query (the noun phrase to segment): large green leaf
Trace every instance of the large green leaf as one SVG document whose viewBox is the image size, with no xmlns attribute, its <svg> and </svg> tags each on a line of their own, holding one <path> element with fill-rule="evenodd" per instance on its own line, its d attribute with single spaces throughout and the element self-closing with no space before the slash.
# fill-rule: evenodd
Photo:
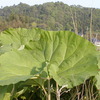
<svg viewBox="0 0 100 100">
<path fill-rule="evenodd" d="M 25 81 L 25 80 L 30 78 L 41 73 L 42 68 L 44 67 L 43 64 L 39 63 L 41 60 L 43 63 L 44 58 L 43 60 L 42 56 L 37 59 L 37 58 L 32 56 L 30 52 L 27 50 L 17 51 L 19 50 L 15 50 L 13 51 L 7 52 L 4 54 L 0 56 L 0 85 L 7 85 L 16 83 L 20 81 Z"/>
<path fill-rule="evenodd" d="M 0 100 L 11 100 L 10 97 L 11 99 L 11 94 L 12 86 L 2 86 L 4 87 L 0 86 Z"/>
<path fill-rule="evenodd" d="M 59 32 L 44 32 L 41 36 L 41 38 L 38 44 L 41 45 L 37 48 L 42 47 L 39 49 L 44 56 L 45 57 L 45 61 L 47 65 L 46 66 L 48 71 L 48 75 L 49 73 L 50 77 L 52 77 L 57 81 L 59 85 L 68 85 L 68 87 L 72 87 L 77 85 L 83 82 L 88 78 L 93 75 L 97 74 L 98 67 L 97 64 L 97 59 L 95 55 L 96 51 L 95 47 L 89 42 L 88 41 L 73 33 L 71 32 L 61 31 Z M 33 50 L 36 50 L 37 47 L 34 44 Z M 32 46 L 32 43 L 31 44 Z"/>
<path fill-rule="evenodd" d="M 26 44 L 30 41 L 36 41 L 40 38 L 39 35 L 40 34 L 39 29 L 34 29 L 30 29 L 28 30 L 24 28 L 20 28 L 16 29 L 9 29 L 5 31 L 1 32 L 0 37 L 0 43 L 1 45 L 0 50 L 0 54 L 4 53 L 5 52 L 15 49 L 21 50 L 24 49 L 25 44 Z M 37 30 L 38 30 L 38 34 L 37 31 Z"/>
<path fill-rule="evenodd" d="M 6 92 L 7 92 L 7 86 L 3 86 L 5 87 L 0 87 L 0 100 L 3 100 Z"/>
<path fill-rule="evenodd" d="M 6 52 L 0 56 L 0 68 L 1 66 L 0 75 L 0 85 L 6 85 L 19 82 L 20 81 L 24 81 L 31 77 L 33 77 L 38 74 L 42 77 L 46 77 L 46 75 L 58 82 L 59 85 L 65 85 L 67 84 L 69 88 L 80 84 L 86 80 L 88 78 L 97 74 L 98 69 L 96 55 L 95 57 L 96 50 L 95 46 L 93 46 L 90 42 L 71 32 L 63 31 L 56 32 L 50 31 L 37 30 L 39 29 L 35 30 L 35 33 L 42 33 L 37 37 L 32 35 L 31 39 L 30 41 L 30 38 L 28 42 L 24 42 L 25 48 L 24 46 L 23 50 L 19 50 L 19 49 Z M 3 42 L 3 45 L 8 44 L 10 43 L 8 42 L 5 43 L 2 39 L 1 39 Z M 16 45 L 19 44 L 15 42 L 21 41 L 19 39 L 18 41 L 14 41 L 14 44 Z M 15 40 L 16 35 L 15 34 L 12 38 Z M 35 38 L 38 40 L 34 41 L 34 39 Z M 25 38 L 26 41 L 28 36 L 26 37 Z M 9 34 L 9 30 L 8 32 L 7 36 Z M 20 32 L 18 33 L 21 33 L 21 29 Z M 11 30 L 10 33 L 12 33 Z M 17 30 L 12 30 L 15 31 Z M 6 38 L 6 33 L 5 36 Z"/>
<path fill-rule="evenodd" d="M 4 53 L 12 50 L 12 47 L 9 45 L 3 45 L 5 46 L 1 46 L 0 49 L 0 55 Z"/>
<path fill-rule="evenodd" d="M 98 57 L 98 63 L 99 61 L 98 65 L 99 67 L 99 71 L 95 78 L 96 78 L 96 82 L 97 80 L 96 85 L 96 86 L 99 91 L 100 94 L 100 51 Z"/>
</svg>

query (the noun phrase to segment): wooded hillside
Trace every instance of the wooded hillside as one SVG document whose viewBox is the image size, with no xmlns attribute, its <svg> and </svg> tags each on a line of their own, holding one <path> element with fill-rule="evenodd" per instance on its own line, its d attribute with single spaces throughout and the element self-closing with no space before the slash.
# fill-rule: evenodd
<svg viewBox="0 0 100 100">
<path fill-rule="evenodd" d="M 75 27 L 77 29 L 78 33 L 85 33 L 89 31 L 90 29 L 90 24 L 91 12 L 91 8 L 86 8 L 78 5 L 78 6 L 73 5 L 71 6 L 68 5 L 61 2 L 57 2 L 53 3 L 54 2 L 48 2 L 50 3 L 45 3 L 41 5 L 38 5 L 30 6 L 26 4 L 21 3 L 17 5 L 15 5 L 8 7 L 0 8 L 0 31 L 4 30 L 11 27 L 15 28 L 19 27 L 23 27 L 28 28 L 37 27 L 48 30 L 68 30 L 75 31 Z M 100 9 L 98 9 L 92 8 L 92 20 L 93 18 L 92 25 L 92 29 L 96 34 L 96 32 L 99 33 L 100 31 Z"/>
</svg>

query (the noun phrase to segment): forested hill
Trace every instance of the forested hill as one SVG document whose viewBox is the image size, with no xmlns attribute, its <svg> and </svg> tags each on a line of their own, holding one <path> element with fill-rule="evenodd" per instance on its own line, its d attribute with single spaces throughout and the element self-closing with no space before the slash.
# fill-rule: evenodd
<svg viewBox="0 0 100 100">
<path fill-rule="evenodd" d="M 50 3 L 45 3 L 41 5 L 38 5 L 30 6 L 26 4 L 21 3 L 17 5 L 15 5 L 8 7 L 0 8 L 0 31 L 4 30 L 10 27 L 15 27 L 13 28 L 21 27 L 30 28 L 34 27 L 38 27 L 49 30 L 69 30 L 74 31 L 74 26 L 73 22 L 74 22 L 78 32 L 81 33 L 79 32 L 87 33 L 85 32 L 89 31 L 90 26 L 91 10 L 90 8 L 86 8 L 81 6 L 77 6 L 73 5 L 74 6 L 68 6 L 68 5 L 61 2 L 57 2 L 53 3 L 54 2 L 48 2 Z M 97 9 L 93 8 L 92 10 L 92 14 L 93 22 L 92 20 L 93 25 L 92 26 L 92 30 L 96 32 L 100 32 L 100 9 Z"/>
</svg>

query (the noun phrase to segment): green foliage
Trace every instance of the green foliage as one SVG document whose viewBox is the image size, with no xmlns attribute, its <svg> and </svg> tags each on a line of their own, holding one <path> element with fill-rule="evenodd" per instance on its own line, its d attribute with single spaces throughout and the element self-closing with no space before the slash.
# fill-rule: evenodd
<svg viewBox="0 0 100 100">
<path fill-rule="evenodd" d="M 98 59 L 99 63 L 98 64 L 99 68 L 99 72 L 97 76 L 96 74 L 96 79 L 97 81 L 96 86 L 99 91 L 99 95 L 100 93 L 100 53 L 99 51 Z"/>
<path fill-rule="evenodd" d="M 47 3 L 40 5 L 29 6 L 29 5 L 21 3 L 15 6 L 16 5 L 14 5 L 10 7 L 5 7 L 2 9 L 0 9 L 0 29 L 1 31 L 11 27 L 17 28 L 22 27 L 26 28 L 37 27 L 48 30 L 69 30 L 74 31 L 73 23 L 72 18 L 71 12 L 70 11 L 70 7 L 72 10 L 72 14 L 73 12 L 74 19 L 76 19 L 77 24 L 78 32 L 81 33 L 81 32 L 86 33 L 88 30 L 89 32 L 90 22 L 90 8 L 86 8 L 81 6 L 77 6 L 73 5 L 74 6 L 68 6 L 68 5 L 61 2 L 57 2 L 53 3 L 54 2 L 50 2 L 48 3 Z M 100 17 L 100 9 L 97 9 L 93 8 L 93 29 L 97 34 L 97 32 L 100 33 Z M 75 17 L 76 15 L 76 18 Z"/>
<path fill-rule="evenodd" d="M 85 80 L 92 76 L 93 76 L 97 75 L 98 69 L 98 62 L 96 56 L 96 50 L 95 46 L 88 41 L 73 33 L 68 31 L 47 31 L 39 29 L 24 29 L 18 28 L 20 29 L 10 29 L 1 33 L 0 38 L 0 43 L 1 45 L 0 50 L 1 54 L 0 59 L 0 85 L 3 86 L 13 84 L 17 85 L 18 84 L 22 87 L 28 87 L 28 88 L 20 89 L 19 91 L 17 90 L 18 86 L 14 88 L 18 92 L 14 92 L 12 93 L 12 97 L 17 97 L 24 93 L 29 87 L 27 86 L 37 86 L 40 88 L 39 89 L 44 87 L 45 81 L 49 79 L 47 78 L 53 79 L 61 86 L 66 85 L 68 89 L 81 84 L 85 81 Z M 8 92 L 7 95 L 8 96 L 11 92 Z M 11 48 L 7 50 L 4 49 L 7 48 Z M 6 92 L 5 89 L 2 91 Z M 12 91 L 14 89 L 9 90 Z M 1 96 L 4 95 L 3 93 Z"/>
<path fill-rule="evenodd" d="M 7 87 L 6 86 L 4 87 L 0 87 L 0 100 L 3 100 L 6 92 L 7 92 Z"/>
</svg>

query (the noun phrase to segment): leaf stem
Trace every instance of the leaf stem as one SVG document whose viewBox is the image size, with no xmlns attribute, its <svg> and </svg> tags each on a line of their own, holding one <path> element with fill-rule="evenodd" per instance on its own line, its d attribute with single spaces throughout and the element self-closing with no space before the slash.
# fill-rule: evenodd
<svg viewBox="0 0 100 100">
<path fill-rule="evenodd" d="M 44 87 L 43 85 L 42 88 L 47 98 L 47 92 Z"/>
<path fill-rule="evenodd" d="M 48 78 L 48 93 L 47 100 L 51 100 L 50 88 L 50 78 Z"/>
<path fill-rule="evenodd" d="M 57 81 L 56 84 L 56 99 L 59 100 L 60 100 L 60 93 Z"/>
</svg>

